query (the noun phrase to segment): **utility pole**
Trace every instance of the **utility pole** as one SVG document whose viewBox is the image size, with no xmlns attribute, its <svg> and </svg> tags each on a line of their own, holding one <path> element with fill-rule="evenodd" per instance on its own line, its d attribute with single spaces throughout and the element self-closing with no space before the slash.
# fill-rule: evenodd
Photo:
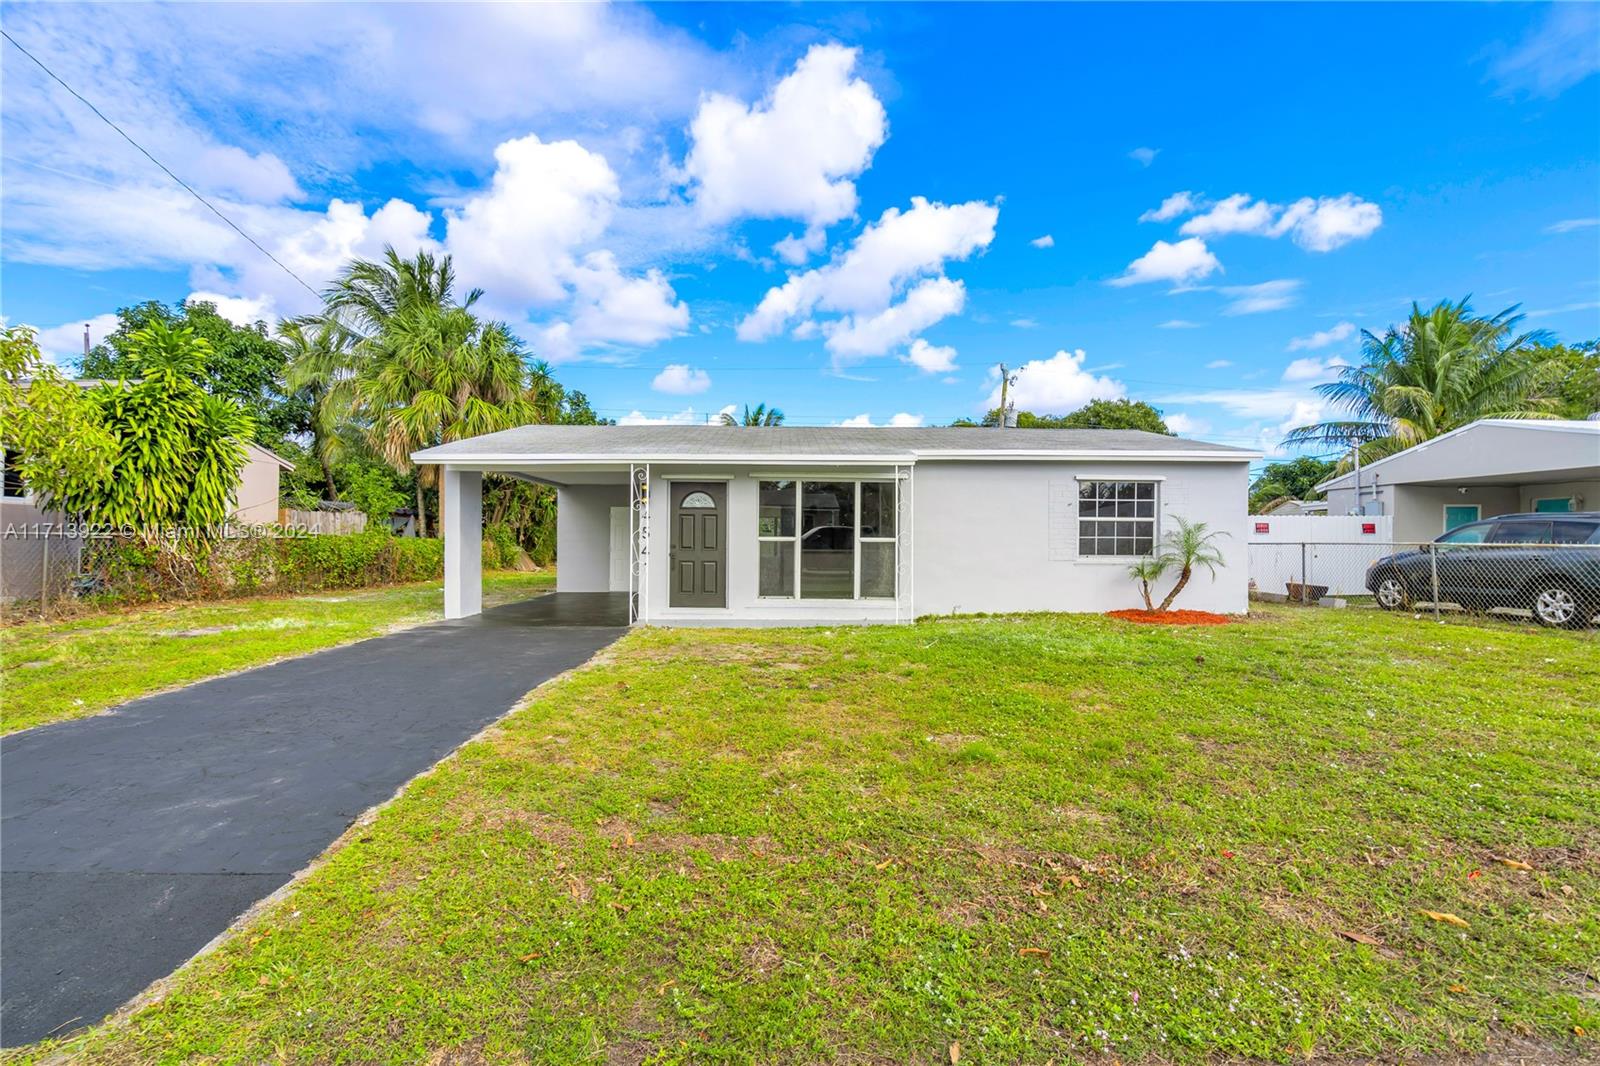
<svg viewBox="0 0 1600 1066">
<path fill-rule="evenodd" d="M 1003 362 L 999 367 L 1001 380 L 1000 389 L 1000 403 L 998 428 L 1010 428 L 1011 407 L 1008 398 L 1009 386 L 1016 384 L 1016 375 L 1009 375 L 1006 366 Z"/>
<path fill-rule="evenodd" d="M 84 326 L 83 349 L 83 355 L 86 361 L 90 354 L 91 345 L 90 336 L 90 325 L 86 322 Z"/>
</svg>

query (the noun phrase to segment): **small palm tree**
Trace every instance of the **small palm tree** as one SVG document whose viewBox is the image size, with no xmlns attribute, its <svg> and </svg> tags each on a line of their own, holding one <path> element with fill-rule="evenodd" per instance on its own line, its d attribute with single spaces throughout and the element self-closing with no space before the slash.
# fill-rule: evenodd
<svg viewBox="0 0 1600 1066">
<path fill-rule="evenodd" d="M 303 394 L 310 404 L 313 452 L 323 472 L 328 499 L 339 499 L 332 469 L 343 458 L 346 443 L 339 430 L 348 417 L 354 397 L 353 335 L 331 316 L 305 316 L 281 321 L 277 328 L 279 343 L 287 352 L 286 383 L 291 391 Z"/>
<path fill-rule="evenodd" d="M 1215 542 L 1216 538 L 1228 535 L 1221 531 L 1210 531 L 1204 522 L 1191 523 L 1180 517 L 1175 519 L 1178 528 L 1169 532 L 1164 539 L 1162 553 L 1158 558 L 1163 564 L 1163 570 L 1176 567 L 1180 570 L 1178 580 L 1155 610 L 1165 612 L 1188 583 L 1196 567 L 1203 566 L 1214 575 L 1216 567 L 1225 561 Z"/>
<path fill-rule="evenodd" d="M 721 416 L 722 424 L 728 426 L 763 427 L 775 427 L 782 424 L 785 417 L 782 411 L 774 407 L 768 408 L 763 402 L 752 409 L 747 403 L 744 407 L 741 419 L 730 412 L 724 412 Z"/>
<path fill-rule="evenodd" d="M 1171 560 L 1163 556 L 1146 556 L 1128 568 L 1130 575 L 1140 582 L 1140 589 L 1146 611 L 1154 612 L 1155 608 L 1152 600 L 1151 585 L 1160 580 L 1169 568 Z"/>
</svg>

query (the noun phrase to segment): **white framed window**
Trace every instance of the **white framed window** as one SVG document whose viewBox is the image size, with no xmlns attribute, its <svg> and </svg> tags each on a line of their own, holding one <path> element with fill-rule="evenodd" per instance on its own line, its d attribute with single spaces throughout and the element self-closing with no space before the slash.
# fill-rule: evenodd
<svg viewBox="0 0 1600 1066">
<path fill-rule="evenodd" d="M 1138 557 L 1153 553 L 1157 540 L 1157 482 L 1152 480 L 1079 480 L 1078 553 L 1080 557 Z"/>
<path fill-rule="evenodd" d="M 758 483 L 758 595 L 763 598 L 800 599 L 894 599 L 896 595 L 896 483 L 892 480 L 796 480 L 763 480 Z"/>
</svg>

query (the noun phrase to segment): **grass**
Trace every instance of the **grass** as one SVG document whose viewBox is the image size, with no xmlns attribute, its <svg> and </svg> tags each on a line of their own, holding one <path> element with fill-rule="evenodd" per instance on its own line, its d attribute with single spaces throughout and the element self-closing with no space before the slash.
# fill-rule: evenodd
<svg viewBox="0 0 1600 1066">
<path fill-rule="evenodd" d="M 430 583 L 357 591 L 161 606 L 55 622 L 24 623 L 0 628 L 0 734 L 96 713 L 130 699 L 233 671 L 362 639 L 441 617 L 442 585 Z M 485 603 L 513 601 L 553 587 L 555 571 L 485 574 Z"/>
<path fill-rule="evenodd" d="M 551 686 L 348 836 L 314 872 L 215 951 L 179 971 L 165 997 L 126 1019 L 25 1054 L 67 1053 L 87 1061 L 529 1062 L 948 1062 L 958 1042 L 961 1063 L 1445 1055 L 1517 1038 L 1556 1055 L 1594 1055 L 1600 954 L 1600 656 L 1591 637 L 1505 626 L 1441 625 L 1396 615 L 1267 607 L 1239 625 L 1175 630 L 1080 616 L 929 620 L 913 626 L 794 631 L 643 630 Z"/>
</svg>

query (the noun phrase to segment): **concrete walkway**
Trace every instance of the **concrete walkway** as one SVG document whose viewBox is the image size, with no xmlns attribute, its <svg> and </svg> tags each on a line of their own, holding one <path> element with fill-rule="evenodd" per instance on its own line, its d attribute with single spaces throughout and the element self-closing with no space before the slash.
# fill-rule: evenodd
<svg viewBox="0 0 1600 1066">
<path fill-rule="evenodd" d="M 623 595 L 552 594 L 490 610 L 477 618 L 431 624 L 131 702 L 105 715 L 38 728 L 0 740 L 0 1042 L 11 1047 L 95 1023 L 191 956 L 258 900 L 284 884 L 368 809 L 507 711 L 529 688 L 584 661 L 625 632 L 626 608 Z"/>
</svg>

